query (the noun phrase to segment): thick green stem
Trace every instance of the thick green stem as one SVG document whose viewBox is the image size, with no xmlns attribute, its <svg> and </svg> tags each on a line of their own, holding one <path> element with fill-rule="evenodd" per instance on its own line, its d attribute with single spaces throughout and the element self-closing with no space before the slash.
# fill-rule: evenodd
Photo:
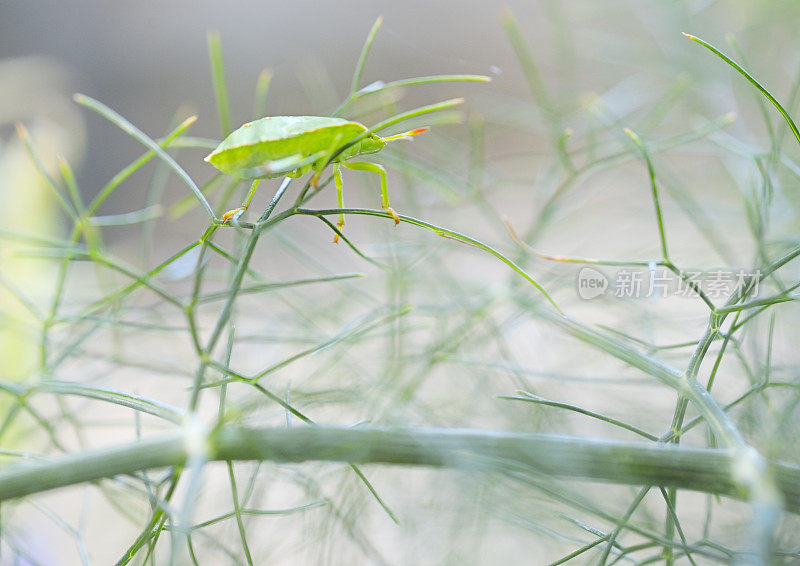
<svg viewBox="0 0 800 566">
<path fill-rule="evenodd" d="M 707 449 L 594 439 L 568 436 L 455 429 L 348 428 L 315 426 L 286 428 L 223 428 L 208 437 L 205 448 L 209 460 L 267 460 L 279 462 L 337 461 L 361 464 L 382 464 L 428 466 L 492 472 L 526 469 L 534 473 L 563 478 L 585 479 L 632 485 L 661 485 L 725 495 L 738 499 L 747 499 L 748 491 L 742 483 L 741 454 L 738 450 Z M 46 461 L 27 462 L 12 466 L 0 473 L 0 500 L 7 500 L 66 486 L 154 468 L 184 465 L 190 453 L 202 448 L 194 431 L 171 433 L 134 443 L 68 455 Z M 773 476 L 788 511 L 800 514 L 800 468 L 781 464 L 770 464 L 766 472 Z"/>
</svg>

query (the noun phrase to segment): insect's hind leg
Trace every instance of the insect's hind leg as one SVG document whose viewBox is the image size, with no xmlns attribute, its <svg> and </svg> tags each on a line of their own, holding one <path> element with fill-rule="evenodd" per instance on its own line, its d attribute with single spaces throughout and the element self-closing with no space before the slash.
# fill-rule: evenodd
<svg viewBox="0 0 800 566">
<path fill-rule="evenodd" d="M 376 174 L 380 177 L 381 191 L 381 207 L 394 219 L 396 226 L 401 221 L 395 211 L 390 207 L 389 203 L 387 183 L 387 174 L 384 167 L 377 164 L 366 162 L 343 162 L 342 165 L 353 170 L 359 170 L 371 172 Z"/>
<path fill-rule="evenodd" d="M 335 184 L 337 200 L 337 205 L 340 209 L 344 207 L 343 202 L 343 186 L 340 167 L 340 163 L 333 163 L 334 184 Z M 343 213 L 339 213 L 339 218 L 337 224 L 337 228 L 341 231 L 345 224 L 345 218 Z M 338 232 L 334 237 L 334 243 L 338 243 L 339 237 Z"/>
<path fill-rule="evenodd" d="M 248 194 L 242 204 L 239 208 L 228 211 L 224 213 L 221 219 L 223 222 L 227 222 L 231 220 L 236 219 L 247 209 L 254 196 L 256 190 L 260 182 L 260 179 L 254 179 Z"/>
</svg>

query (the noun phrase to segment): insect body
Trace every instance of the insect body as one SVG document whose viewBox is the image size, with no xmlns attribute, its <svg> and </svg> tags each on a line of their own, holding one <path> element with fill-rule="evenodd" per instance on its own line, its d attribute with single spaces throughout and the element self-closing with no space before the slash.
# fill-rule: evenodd
<svg viewBox="0 0 800 566">
<path fill-rule="evenodd" d="M 423 133 L 428 128 L 421 128 L 384 138 L 368 132 L 368 128 L 360 123 L 332 117 L 304 116 L 278 116 L 264 118 L 247 123 L 229 135 L 205 160 L 224 173 L 244 179 L 254 179 L 251 190 L 240 208 L 225 213 L 221 219 L 227 221 L 237 217 L 248 207 L 260 179 L 284 176 L 295 178 L 314 170 L 312 181 L 314 187 L 321 172 L 328 163 L 332 162 L 339 209 L 343 206 L 340 164 L 351 169 L 370 171 L 380 176 L 382 208 L 399 224 L 399 218 L 389 205 L 386 172 L 382 166 L 366 162 L 345 163 L 352 157 L 379 152 L 389 142 Z M 341 230 L 344 224 L 344 217 L 340 214 L 338 226 Z"/>
</svg>

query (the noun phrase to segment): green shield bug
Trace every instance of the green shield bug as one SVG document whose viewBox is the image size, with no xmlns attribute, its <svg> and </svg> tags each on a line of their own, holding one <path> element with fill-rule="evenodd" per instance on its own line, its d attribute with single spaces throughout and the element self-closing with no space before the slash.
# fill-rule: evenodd
<svg viewBox="0 0 800 566">
<path fill-rule="evenodd" d="M 250 190 L 241 207 L 227 212 L 222 217 L 223 222 L 236 218 L 248 208 L 260 179 L 284 176 L 297 178 L 313 170 L 312 185 L 316 186 L 317 179 L 327 164 L 332 163 L 339 208 L 343 208 L 342 185 L 340 164 L 350 169 L 373 172 L 379 176 L 381 188 L 381 207 L 399 224 L 399 218 L 389 205 L 386 170 L 380 165 L 367 162 L 346 162 L 352 157 L 379 152 L 389 142 L 410 137 L 425 132 L 428 128 L 420 128 L 392 136 L 382 137 L 369 132 L 368 128 L 360 123 L 339 118 L 314 116 L 276 116 L 263 118 L 245 124 L 228 136 L 205 160 L 222 172 L 235 177 L 254 180 Z M 344 225 L 344 216 L 340 214 L 338 225 L 340 230 Z"/>
</svg>

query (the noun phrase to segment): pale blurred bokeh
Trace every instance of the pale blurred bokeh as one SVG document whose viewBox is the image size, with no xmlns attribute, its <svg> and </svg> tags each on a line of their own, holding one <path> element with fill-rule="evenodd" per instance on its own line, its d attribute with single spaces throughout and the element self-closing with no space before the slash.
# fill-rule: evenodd
<svg viewBox="0 0 800 566">
<path fill-rule="evenodd" d="M 35 141 L 42 164 L 52 177 L 58 177 L 57 157 L 79 164 L 84 156 L 85 142 L 84 123 L 79 111 L 71 101 L 68 92 L 71 82 L 62 66 L 54 60 L 31 55 L 24 57 L 0 60 L 0 132 L 10 134 L 0 137 L 0 208 L 3 212 L 3 227 L 6 245 L 0 257 L 0 270 L 4 284 L 0 290 L 0 308 L 4 317 L 0 329 L 0 355 L 3 360 L 3 378 L 17 380 L 30 376 L 36 367 L 37 347 L 40 337 L 36 329 L 38 322 L 31 311 L 13 295 L 9 288 L 21 290 L 37 302 L 49 296 L 51 289 L 47 288 L 55 271 L 41 262 L 21 261 L 12 257 L 17 248 L 8 237 L 10 231 L 22 231 L 45 237 L 60 237 L 64 232 L 63 214 L 50 187 L 32 161 L 19 137 L 11 134 L 15 123 L 26 124 L 30 137 Z"/>
</svg>

